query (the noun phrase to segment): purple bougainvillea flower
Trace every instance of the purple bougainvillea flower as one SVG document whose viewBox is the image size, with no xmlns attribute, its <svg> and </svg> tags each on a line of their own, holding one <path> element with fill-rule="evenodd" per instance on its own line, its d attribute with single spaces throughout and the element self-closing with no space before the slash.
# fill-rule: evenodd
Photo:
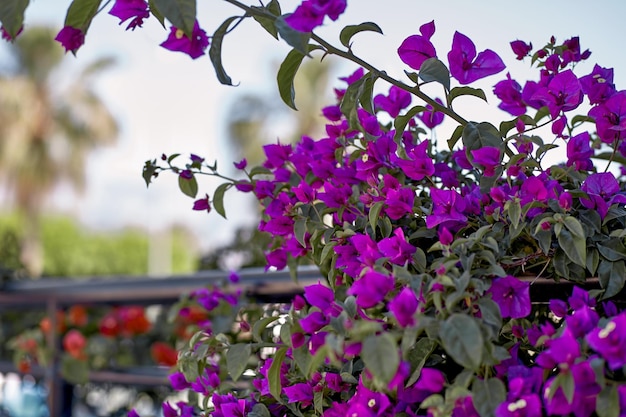
<svg viewBox="0 0 626 417">
<path fill-rule="evenodd" d="M 328 324 L 330 320 L 322 312 L 318 311 L 313 311 L 305 317 L 299 321 L 301 328 L 307 333 L 312 334 L 318 331 Z"/>
<path fill-rule="evenodd" d="M 244 170 L 247 166 L 247 160 L 248 159 L 244 158 L 238 162 L 234 162 L 233 164 L 236 169 L 240 170 Z"/>
<path fill-rule="evenodd" d="M 403 230 L 400 228 L 396 228 L 393 235 L 387 238 L 383 238 L 378 244 L 378 249 L 384 257 L 389 258 L 389 262 L 398 265 L 403 265 L 412 258 L 413 254 L 416 252 L 416 248 L 406 240 Z"/>
<path fill-rule="evenodd" d="M 604 327 L 596 329 L 587 335 L 586 339 L 590 347 L 600 354 L 607 362 L 610 369 L 615 370 L 620 368 L 626 365 L 626 349 L 623 348 L 626 346 L 626 312 L 623 312 L 609 320 Z"/>
<path fill-rule="evenodd" d="M 492 284 L 488 292 L 492 294 L 493 300 L 497 303 L 500 309 L 503 318 L 509 317 L 514 318 L 525 318 L 531 311 L 531 307 L 529 291 L 529 283 L 520 280 L 511 276 L 495 279 Z"/>
<path fill-rule="evenodd" d="M 415 191 L 410 187 L 400 187 L 396 189 L 388 189 L 385 198 L 386 207 L 383 212 L 393 220 L 397 220 L 412 214 L 413 212 L 413 207 L 415 199 Z"/>
<path fill-rule="evenodd" d="M 427 110 L 421 113 L 417 116 L 424 125 L 430 129 L 432 129 L 439 125 L 443 122 L 445 116 L 444 113 L 434 110 L 434 107 L 430 104 L 428 104 L 425 106 Z M 443 102 L 439 98 L 435 98 L 435 101 L 443 106 Z"/>
<path fill-rule="evenodd" d="M 65 48 L 66 52 L 70 52 L 75 53 L 84 43 L 85 39 L 85 35 L 82 30 L 75 28 L 71 26 L 64 26 L 58 34 L 56 35 L 55 40 L 59 42 Z"/>
<path fill-rule="evenodd" d="M 415 325 L 415 318 L 414 316 L 418 306 L 418 301 L 413 290 L 406 286 L 389 304 L 389 309 L 394 315 L 400 326 L 405 327 Z"/>
<path fill-rule="evenodd" d="M 526 105 L 522 98 L 522 89 L 519 83 L 518 83 L 510 77 L 510 73 L 507 73 L 507 79 L 499 82 L 493 87 L 493 92 L 502 102 L 497 106 L 503 110 L 514 116 L 519 116 L 526 113 Z"/>
<path fill-rule="evenodd" d="M 288 403 L 301 402 L 303 407 L 309 406 L 313 402 L 314 396 L 313 387 L 307 383 L 298 383 L 284 388 L 283 390 L 288 399 Z"/>
<path fill-rule="evenodd" d="M 183 30 L 172 26 L 168 37 L 160 46 L 172 51 L 187 53 L 193 60 L 205 54 L 204 53 L 209 44 L 209 39 L 205 31 L 201 29 L 197 21 L 196 21 L 194 25 L 191 37 L 188 37 Z"/>
<path fill-rule="evenodd" d="M 394 285 L 393 277 L 371 270 L 369 270 L 360 278 L 356 280 L 348 290 L 348 294 L 356 296 L 356 304 L 362 308 L 369 308 L 373 307 L 384 299 L 389 292 L 393 289 Z"/>
<path fill-rule="evenodd" d="M 205 211 L 209 212 L 211 211 L 211 207 L 209 198 L 208 194 L 203 198 L 199 199 L 195 201 L 194 202 L 193 206 L 193 210 L 200 211 Z"/>
<path fill-rule="evenodd" d="M 389 410 L 391 402 L 385 393 L 375 392 L 370 390 L 363 385 L 362 380 L 359 380 L 355 395 L 348 401 L 349 409 L 341 416 L 350 416 L 379 417 L 390 415 Z"/>
<path fill-rule="evenodd" d="M 140 416 L 135 409 L 132 409 L 128 412 L 127 417 L 140 417 Z"/>
<path fill-rule="evenodd" d="M 404 40 L 398 49 L 398 55 L 403 62 L 415 70 L 419 70 L 425 60 L 436 57 L 436 50 L 430 40 L 435 31 L 435 25 L 433 20 L 431 22 L 424 24 L 420 27 L 420 31 L 421 35 L 414 35 L 410 36 Z"/>
<path fill-rule="evenodd" d="M 488 49 L 481 52 L 477 55 L 474 43 L 466 36 L 457 31 L 454 35 L 451 51 L 448 54 L 449 69 L 452 76 L 461 84 L 469 84 L 479 79 L 496 74 L 505 69 L 505 65 L 499 56 L 493 51 Z"/>
<path fill-rule="evenodd" d="M 580 363 L 575 364 L 570 368 L 573 376 L 575 388 L 572 406 L 576 417 L 590 417 L 596 411 L 596 402 L 598 395 L 602 389 L 596 380 L 597 378 L 593 369 L 589 362 L 585 361 Z"/>
<path fill-rule="evenodd" d="M 611 205 L 615 203 L 626 204 L 626 196 L 620 193 L 619 183 L 611 172 L 605 172 L 603 173 L 595 173 L 588 176 L 581 186 L 581 190 L 587 194 L 588 198 L 582 196 L 580 199 L 581 204 L 588 209 L 595 209 L 603 220 L 606 215 Z"/>
<path fill-rule="evenodd" d="M 579 79 L 583 93 L 587 95 L 591 104 L 599 104 L 604 102 L 613 95 L 616 91 L 613 81 L 613 68 L 603 68 L 596 64 L 591 73 Z"/>
<path fill-rule="evenodd" d="M 596 304 L 596 299 L 590 296 L 589 292 L 577 286 L 575 286 L 572 291 L 572 295 L 567 299 L 571 309 L 576 310 L 580 309 L 586 306 L 591 308 L 595 308 Z"/>
<path fill-rule="evenodd" d="M 329 309 L 334 302 L 334 295 L 333 291 L 329 287 L 325 286 L 318 282 L 318 284 L 309 285 L 304 288 L 304 296 L 307 301 L 310 305 L 318 308 L 322 311 Z"/>
<path fill-rule="evenodd" d="M 556 317 L 560 318 L 564 318 L 568 313 L 568 306 L 566 302 L 562 300 L 556 299 L 551 299 L 549 302 L 549 307 L 551 311 Z"/>
<path fill-rule="evenodd" d="M 181 391 L 190 387 L 191 387 L 191 385 L 186 379 L 182 372 L 174 372 L 168 376 L 168 378 L 173 389 L 178 390 L 176 391 Z"/>
<path fill-rule="evenodd" d="M 510 45 L 515 55 L 517 60 L 521 60 L 525 57 L 531 52 L 532 48 L 532 43 L 527 44 L 523 41 L 520 40 L 510 41 Z"/>
<path fill-rule="evenodd" d="M 431 194 L 433 205 L 433 210 L 431 215 L 427 216 L 426 221 L 427 228 L 433 228 L 441 224 L 451 228 L 467 221 L 467 217 L 463 213 L 466 207 L 466 202 L 458 192 L 454 190 L 440 190 L 432 187 Z"/>
<path fill-rule="evenodd" d="M 502 153 L 500 149 L 496 147 L 491 147 L 487 146 L 470 152 L 473 157 L 473 162 L 484 167 L 483 174 L 488 177 L 495 176 L 495 169 L 500 165 L 502 157 Z"/>
<path fill-rule="evenodd" d="M 411 94 L 408 92 L 394 85 L 390 89 L 388 95 L 379 94 L 375 96 L 373 102 L 376 108 L 387 112 L 393 118 L 397 117 L 401 110 L 410 105 L 411 101 Z"/>
<path fill-rule="evenodd" d="M 328 16 L 331 20 L 336 21 L 341 14 L 345 11 L 347 4 L 346 0 L 306 0 L 297 7 L 295 11 L 285 19 L 289 26 L 296 30 L 304 32 L 310 32 L 315 28 L 322 25 L 325 16 Z"/>
<path fill-rule="evenodd" d="M 432 176 L 435 172 L 434 165 L 432 158 L 428 155 L 427 150 L 430 144 L 429 140 L 425 140 L 415 146 L 409 151 L 407 153 L 408 160 L 395 157 L 395 161 L 397 164 L 408 177 L 417 181 L 422 180 L 423 178 Z"/>
<path fill-rule="evenodd" d="M 340 77 L 339 80 L 343 81 L 350 85 L 359 80 L 364 76 L 364 69 L 361 67 L 356 70 L 350 75 L 346 77 Z"/>
<path fill-rule="evenodd" d="M 476 409 L 473 403 L 473 399 L 471 395 L 467 395 L 456 399 L 455 401 L 454 408 L 452 411 L 452 417 L 480 417 L 480 415 Z"/>
<path fill-rule="evenodd" d="M 566 327 L 560 337 L 546 341 L 548 349 L 540 353 L 536 360 L 536 363 L 543 368 L 547 370 L 551 370 L 559 365 L 564 365 L 571 366 L 580 355 L 580 346 L 572 331 Z"/>
<path fill-rule="evenodd" d="M 548 106 L 551 116 L 554 120 L 560 113 L 576 109 L 582 103 L 583 95 L 580 83 L 574 73 L 570 70 L 566 70 L 555 75 L 551 80 L 546 87 L 539 87 L 533 95 L 532 100 L 540 102 L 545 106 Z"/>
<path fill-rule="evenodd" d="M 591 138 L 588 132 L 586 131 L 570 138 L 567 142 L 566 154 L 568 159 L 567 162 L 567 166 L 574 166 L 578 170 L 590 170 L 593 168 L 593 164 L 590 158 L 593 156 L 594 152 L 591 146 Z"/>
<path fill-rule="evenodd" d="M 149 18 L 150 14 L 148 10 L 148 3 L 144 0 L 116 0 L 115 3 L 109 12 L 109 14 L 119 18 L 121 24 L 127 20 L 132 19 L 126 29 L 134 29 L 143 25 L 143 20 Z"/>
<path fill-rule="evenodd" d="M 596 328 L 599 318 L 598 313 L 590 307 L 586 305 L 576 310 L 570 315 L 566 317 L 566 325 L 571 329 L 574 336 L 578 338 L 584 336 Z"/>
<path fill-rule="evenodd" d="M 598 135 L 604 143 L 612 144 L 617 140 L 626 138 L 626 91 L 622 90 L 614 94 L 603 103 L 592 108 L 588 113 L 589 116 L 595 119 Z"/>
<path fill-rule="evenodd" d="M 581 53 L 580 46 L 579 37 L 572 37 L 564 42 L 562 46 L 563 48 L 562 53 L 561 51 L 562 65 L 563 67 L 572 62 L 578 62 L 582 60 L 588 59 L 591 53 L 588 49 Z"/>
</svg>

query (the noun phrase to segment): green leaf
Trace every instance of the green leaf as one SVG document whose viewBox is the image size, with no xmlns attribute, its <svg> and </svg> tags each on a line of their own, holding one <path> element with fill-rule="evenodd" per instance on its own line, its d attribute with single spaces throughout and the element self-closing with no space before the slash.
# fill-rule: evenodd
<svg viewBox="0 0 626 417">
<path fill-rule="evenodd" d="M 29 4 L 29 0 L 2 0 L 0 3 L 0 21 L 3 27 L 12 38 L 16 37 L 19 30 L 23 27 L 24 13 Z"/>
<path fill-rule="evenodd" d="M 571 216 L 566 216 L 563 220 L 565 226 L 572 234 L 573 235 L 581 238 L 585 238 L 585 233 L 583 228 L 579 221 L 575 218 Z"/>
<path fill-rule="evenodd" d="M 149 9 L 151 14 L 157 19 L 163 28 L 165 28 L 165 18 L 162 13 L 158 10 L 158 8 L 154 2 L 156 1 L 154 0 L 148 0 Z"/>
<path fill-rule="evenodd" d="M 366 367 L 372 374 L 378 380 L 385 384 L 389 383 L 396 373 L 400 362 L 400 358 L 398 352 L 398 347 L 392 336 L 388 333 L 383 333 L 379 335 L 372 335 L 365 338 L 362 345 L 361 356 Z"/>
<path fill-rule="evenodd" d="M 297 31 L 287 24 L 285 20 L 284 21 L 285 15 L 276 17 L 275 26 L 282 39 L 302 55 L 308 55 L 309 51 L 308 43 L 311 37 L 311 33 Z"/>
<path fill-rule="evenodd" d="M 481 417 L 490 417 L 495 416 L 495 411 L 498 406 L 506 400 L 506 389 L 503 382 L 497 378 L 481 379 L 476 378 L 472 385 L 473 402 Z"/>
<path fill-rule="evenodd" d="M 293 358 L 297 366 L 301 373 L 305 378 L 308 377 L 308 373 L 310 368 L 312 357 L 309 350 L 307 345 L 305 344 L 296 349 L 292 350 L 293 354 Z"/>
<path fill-rule="evenodd" d="M 153 0 L 154 4 L 162 15 L 175 27 L 182 30 L 188 38 L 192 37 L 193 30 L 196 20 L 196 0 Z"/>
<path fill-rule="evenodd" d="M 394 120 L 394 124 L 395 134 L 394 139 L 399 139 L 402 135 L 409 121 L 413 118 L 418 114 L 427 110 L 425 106 L 419 105 L 413 107 L 407 111 L 404 115 L 397 116 Z"/>
<path fill-rule="evenodd" d="M 347 26 L 341 30 L 340 35 L 340 42 L 346 47 L 350 48 L 350 41 L 353 36 L 358 33 L 365 31 L 371 31 L 383 34 L 382 30 L 376 23 L 370 22 L 366 22 L 358 25 L 351 25 Z"/>
<path fill-rule="evenodd" d="M 221 215 L 222 217 L 226 219 L 226 215 L 224 205 L 224 193 L 233 185 L 230 183 L 223 183 L 217 187 L 213 195 L 212 203 L 217 213 Z"/>
<path fill-rule="evenodd" d="M 256 321 L 252 327 L 252 331 L 253 339 L 257 342 L 264 342 L 261 334 L 267 327 L 271 323 L 279 319 L 279 316 L 272 316 L 270 317 L 266 317 Z"/>
<path fill-rule="evenodd" d="M 443 62 L 436 58 L 429 58 L 423 62 L 421 66 L 418 74 L 420 78 L 426 83 L 435 81 L 443 85 L 446 91 L 450 91 L 450 74 L 448 69 Z"/>
<path fill-rule="evenodd" d="M 307 219 L 306 217 L 304 218 L 300 218 L 295 221 L 294 228 L 294 232 L 296 239 L 298 242 L 302 247 L 306 247 L 305 237 L 307 229 Z"/>
<path fill-rule="evenodd" d="M 231 23 L 239 18 L 238 16 L 234 16 L 225 20 L 218 28 L 212 36 L 209 52 L 209 56 L 215 70 L 219 82 L 224 85 L 232 85 L 232 79 L 228 76 L 223 67 L 221 55 L 222 46 L 222 42 L 225 35 L 226 34 Z"/>
<path fill-rule="evenodd" d="M 448 141 L 448 146 L 449 150 L 453 150 L 454 147 L 458 141 L 462 137 L 464 130 L 464 125 L 460 125 L 456 127 Z"/>
<path fill-rule="evenodd" d="M 147 187 L 149 186 L 156 171 L 156 160 L 151 161 L 150 160 L 146 161 L 142 172 L 142 176 L 145 182 Z"/>
<path fill-rule="evenodd" d="M 359 95 L 359 101 L 363 109 L 364 109 L 371 114 L 374 114 L 375 112 L 373 104 L 373 90 L 375 82 L 378 77 L 373 74 L 368 74 L 365 80 Z"/>
<path fill-rule="evenodd" d="M 612 238 L 600 244 L 599 242 L 597 246 L 598 250 L 603 257 L 612 262 L 620 260 L 626 260 L 626 248 L 623 244 L 621 239 L 617 238 Z"/>
<path fill-rule="evenodd" d="M 92 20 L 96 14 L 102 0 L 74 0 L 70 5 L 67 12 L 65 20 L 65 25 L 79 29 L 85 34 Z"/>
<path fill-rule="evenodd" d="M 369 73 L 358 80 L 349 85 L 345 92 L 340 104 L 340 111 L 345 115 L 349 122 L 351 128 L 357 129 L 359 126 L 357 110 L 359 99 L 362 93 L 364 84 Z"/>
<path fill-rule="evenodd" d="M 247 417 L 271 417 L 271 415 L 267 407 L 262 403 L 256 403 L 252 408 L 252 409 L 247 415 Z"/>
<path fill-rule="evenodd" d="M 287 352 L 287 347 L 282 347 L 278 349 L 274 355 L 272 363 L 269 370 L 267 374 L 270 392 L 275 399 L 280 403 L 282 403 L 281 396 L 282 389 L 281 376 L 281 367 Z"/>
<path fill-rule="evenodd" d="M 584 237 L 574 235 L 567 229 L 562 229 L 558 235 L 557 240 L 558 238 L 559 245 L 563 250 L 569 259 L 576 264 L 585 267 L 586 265 L 586 242 Z"/>
<path fill-rule="evenodd" d="M 251 345 L 247 343 L 238 343 L 230 346 L 226 354 L 227 368 L 228 373 L 235 383 L 246 369 L 251 353 Z"/>
<path fill-rule="evenodd" d="M 195 176 L 192 176 L 189 180 L 179 175 L 178 177 L 179 189 L 186 195 L 192 198 L 196 197 L 198 190 L 198 185 Z"/>
<path fill-rule="evenodd" d="M 411 386 L 417 381 L 421 373 L 421 370 L 431 354 L 437 346 L 437 344 L 434 340 L 424 337 L 418 340 L 413 347 L 413 348 L 408 351 L 408 360 L 410 364 L 412 373 L 405 386 Z"/>
<path fill-rule="evenodd" d="M 486 147 L 495 147 L 501 149 L 504 147 L 504 142 L 497 128 L 491 124 L 486 122 L 482 122 L 477 124 L 473 122 L 468 122 L 463 129 L 462 136 L 463 143 L 467 151 L 476 150 Z M 467 157 L 471 157 L 471 153 L 470 155 Z"/>
<path fill-rule="evenodd" d="M 253 17 L 266 31 L 276 39 L 278 39 L 278 31 L 276 27 L 276 19 L 258 15 L 254 14 Z M 281 15 L 281 10 L 280 5 L 277 0 L 271 0 L 265 8 L 260 7 L 256 6 L 251 6 L 251 8 L 256 10 L 263 11 L 268 11 L 273 15 L 277 17 Z"/>
<path fill-rule="evenodd" d="M 277 79 L 280 96 L 284 103 L 293 109 L 297 110 L 294 99 L 295 99 L 294 79 L 305 55 L 296 49 L 290 51 L 278 70 Z"/>
<path fill-rule="evenodd" d="M 468 95 L 473 96 L 480 98 L 486 102 L 487 99 L 483 90 L 475 88 L 464 86 L 466 87 L 457 87 L 453 88 L 447 96 L 447 102 L 449 107 L 454 99 L 460 96 Z"/>
<path fill-rule="evenodd" d="M 374 232 L 376 231 L 376 228 L 379 216 L 381 211 L 384 206 L 385 202 L 383 201 L 378 201 L 371 206 L 368 214 L 369 222 Z"/>
<path fill-rule="evenodd" d="M 509 217 L 511 224 L 514 228 L 517 228 L 522 216 L 520 200 L 519 198 L 514 198 L 506 203 L 504 208 L 508 210 Z"/>
<path fill-rule="evenodd" d="M 609 262 L 607 261 L 601 261 L 598 268 L 598 277 L 601 285 L 605 292 L 603 296 L 604 299 L 612 297 L 618 294 L 624 286 L 626 282 L 626 266 L 624 261 Z"/>
<path fill-rule="evenodd" d="M 464 314 L 456 313 L 450 316 L 440 327 L 439 333 L 444 348 L 457 363 L 469 369 L 478 370 L 482 363 L 484 342 L 481 330 L 476 320 Z"/>
<path fill-rule="evenodd" d="M 615 385 L 611 386 L 606 386 L 599 394 L 596 403 L 596 412 L 599 417 L 619 417 L 620 413 L 619 399 L 619 395 Z"/>
</svg>

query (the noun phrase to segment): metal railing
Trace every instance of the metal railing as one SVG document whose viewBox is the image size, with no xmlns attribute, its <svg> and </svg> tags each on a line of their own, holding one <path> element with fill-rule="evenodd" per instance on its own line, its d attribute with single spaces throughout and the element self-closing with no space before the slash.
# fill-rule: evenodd
<svg viewBox="0 0 626 417">
<path fill-rule="evenodd" d="M 104 305 L 170 305 L 178 301 L 182 295 L 188 294 L 197 289 L 219 283 L 227 279 L 228 273 L 223 271 L 202 271 L 191 275 L 177 275 L 165 277 L 128 276 L 69 278 L 47 278 L 38 280 L 6 282 L 0 291 L 0 311 L 35 309 L 45 309 L 51 325 L 51 330 L 47 335 L 47 344 L 52 350 L 52 358 L 58 358 L 59 334 L 56 333 L 56 311 L 75 304 Z M 302 287 L 324 279 L 315 267 L 304 267 L 299 269 L 296 283 L 288 271 L 266 272 L 262 269 L 247 269 L 238 273 L 240 280 L 236 285 L 244 291 L 248 297 L 262 303 L 290 302 L 295 294 L 302 293 Z M 90 382 L 102 382 L 129 385 L 151 386 L 166 385 L 168 369 L 156 367 L 136 367 L 124 371 L 112 370 L 91 371 L 89 375 Z M 59 369 L 59 363 L 53 359 L 48 367 L 34 366 L 29 373 L 35 377 L 44 379 L 49 392 L 48 401 L 51 416 L 61 416 L 66 412 L 68 405 L 64 404 L 62 388 L 63 382 Z M 19 372 L 12 362 L 0 362 L 0 373 Z"/>
</svg>

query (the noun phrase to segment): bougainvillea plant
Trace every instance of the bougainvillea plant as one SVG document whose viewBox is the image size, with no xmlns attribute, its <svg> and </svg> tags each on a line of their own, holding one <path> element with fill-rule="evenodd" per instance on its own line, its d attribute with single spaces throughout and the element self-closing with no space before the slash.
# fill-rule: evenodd
<svg viewBox="0 0 626 417">
<path fill-rule="evenodd" d="M 242 176 L 231 180 L 197 154 L 179 166 L 180 154 L 147 161 L 143 171 L 147 185 L 163 170 L 176 173 L 182 191 L 194 199 L 193 209 L 225 215 L 224 194 L 229 188 L 254 194 L 264 215 L 259 228 L 273 237 L 267 252 L 267 268 L 290 268 L 297 275 L 297 265 L 305 259 L 320 268 L 319 283 L 309 286 L 289 304 L 264 309 L 235 299 L 228 305 L 242 308 L 227 321 L 199 330 L 179 353 L 177 370 L 170 379 L 174 388 L 195 393 L 187 402 L 162 405 L 165 416 L 455 416 L 586 416 L 617 417 L 626 415 L 626 312 L 622 310 L 626 263 L 623 164 L 626 160 L 626 94 L 613 84 L 613 70 L 596 65 L 590 74 L 578 74 L 576 64 L 591 57 L 576 37 L 560 42 L 553 38 L 540 49 L 518 39 L 510 43 L 514 55 L 537 69 L 537 79 L 520 82 L 507 69 L 499 54 L 456 32 L 448 51 L 437 51 L 431 40 L 436 34 L 435 22 L 427 22 L 396 48 L 405 67 L 406 80 L 396 79 L 355 55 L 350 45 L 361 31 L 383 32 L 372 22 L 344 27 L 339 36 L 340 47 L 318 36 L 313 30 L 327 20 L 335 21 L 346 8 L 346 0 L 306 0 L 291 13 L 283 14 L 277 0 L 256 7 L 228 0 L 244 14 L 226 20 L 209 40 L 196 21 L 194 1 L 116 1 L 110 12 L 134 29 L 150 16 L 171 21 L 173 28 L 162 46 L 198 58 L 210 42 L 209 56 L 222 83 L 231 84 L 220 60 L 222 39 L 244 19 L 253 18 L 268 32 L 294 47 L 278 70 L 278 88 L 285 103 L 294 108 L 293 78 L 303 58 L 315 55 L 336 55 L 359 66 L 336 91 L 336 102 L 321 110 L 328 121 L 324 137 L 264 146 L 266 162 L 249 170 L 244 160 L 236 164 Z M 452 108 L 458 96 L 485 101 L 486 94 L 471 84 L 490 77 L 504 120 L 498 124 L 467 120 Z M 91 2 L 74 0 L 59 41 L 70 51 L 76 52 L 98 7 L 90 14 L 73 5 Z M 568 295 L 542 304 L 533 302 L 531 289 L 540 279 L 577 283 Z M 430 131 L 446 119 L 457 126 L 444 147 L 435 145 Z M 218 176 L 226 182 L 198 199 L 197 175 Z M 22 23 L 1 18 L 8 38 L 16 36 Z M 561 163 L 548 164 L 545 157 L 561 149 Z M 439 98 L 425 93 L 424 85 L 438 85 Z M 600 283 L 596 289 L 588 290 L 589 282 Z"/>
</svg>

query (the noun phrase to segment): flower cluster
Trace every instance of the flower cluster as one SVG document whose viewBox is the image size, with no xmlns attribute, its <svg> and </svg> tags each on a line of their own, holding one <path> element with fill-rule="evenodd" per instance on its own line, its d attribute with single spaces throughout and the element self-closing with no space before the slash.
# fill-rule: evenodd
<svg viewBox="0 0 626 417">
<path fill-rule="evenodd" d="M 373 85 L 381 74 L 360 67 L 335 90 L 337 102 L 324 108 L 327 135 L 316 140 L 305 136 L 297 144 L 266 144 L 264 165 L 249 170 L 243 161 L 237 165 L 245 179 L 228 179 L 195 155 L 179 169 L 165 156 L 166 167 L 149 160 L 143 170 L 146 181 L 165 169 L 178 173 L 182 191 L 196 198 L 195 175 L 215 175 L 227 180 L 213 195 L 212 204 L 223 214 L 223 194 L 228 187 L 254 194 L 264 214 L 258 228 L 273 238 L 266 252 L 267 268 L 294 268 L 304 260 L 320 267 L 320 283 L 308 286 L 289 306 L 261 316 L 234 334 L 199 333 L 183 355 L 197 357 L 203 372 L 192 374 L 185 359 L 172 383 L 179 389 L 192 388 L 213 400 L 203 411 L 215 416 L 261 415 L 386 416 L 482 416 L 605 415 L 607 409 L 626 411 L 625 355 L 626 313 L 608 300 L 623 291 L 626 263 L 624 191 L 619 170 L 597 170 L 591 159 L 606 151 L 611 166 L 623 151 L 621 93 L 612 83 L 612 71 L 596 66 L 591 74 L 576 75 L 573 65 L 591 55 L 580 51 L 578 37 L 557 45 L 555 38 L 533 53 L 531 45 L 517 40 L 510 45 L 518 60 L 530 55 L 539 72 L 538 81 L 517 82 L 509 72 L 492 87 L 500 109 L 514 117 L 497 127 L 487 122 L 466 121 L 449 106 L 458 95 L 486 96 L 482 90 L 463 87 L 506 70 L 502 59 L 489 49 L 477 53 L 473 41 L 457 31 L 444 64 L 430 41 L 435 33 L 435 22 L 429 22 L 397 49 L 402 62 L 419 71 L 411 80 L 441 83 L 445 98 L 437 101 L 392 78 L 388 93 L 373 94 Z M 547 277 L 580 282 L 567 301 L 557 299 L 533 304 Z M 427 133 L 447 119 L 460 123 L 443 150 Z M 567 161 L 544 167 L 544 156 L 559 144 L 566 148 Z M 210 208 L 209 194 L 193 203 L 196 210 Z M 584 115 L 571 115 L 585 105 L 590 108 Z M 234 392 L 225 375 L 238 382 Z"/>
</svg>

